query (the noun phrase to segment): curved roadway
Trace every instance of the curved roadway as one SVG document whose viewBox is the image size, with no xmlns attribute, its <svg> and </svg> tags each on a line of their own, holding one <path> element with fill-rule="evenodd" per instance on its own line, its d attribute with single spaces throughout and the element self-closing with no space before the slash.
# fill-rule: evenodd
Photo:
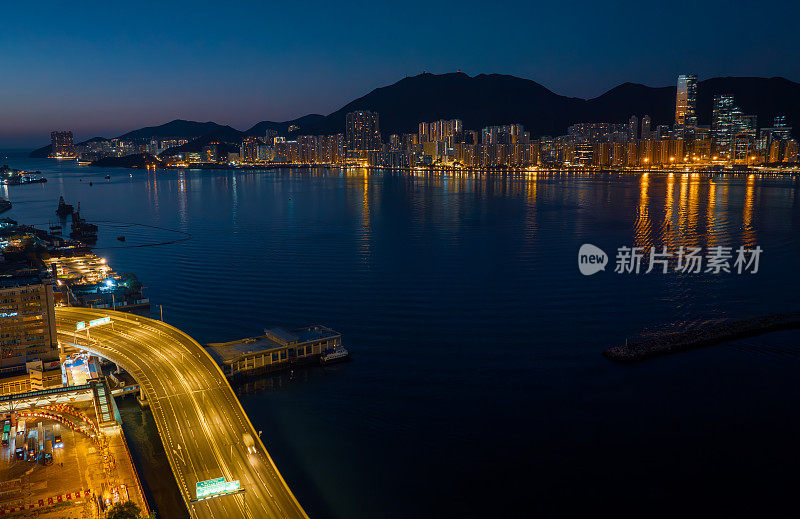
<svg viewBox="0 0 800 519">
<path fill-rule="evenodd" d="M 185 503 L 193 517 L 214 518 L 308 518 L 278 471 L 219 367 L 203 348 L 190 336 L 163 322 L 121 312 L 73 307 L 60 307 L 55 309 L 59 340 L 76 345 L 115 362 L 135 377 L 150 404 L 169 462 Z M 192 503 L 197 482 L 219 477 L 240 481 L 244 494 L 227 495 Z M 92 320 L 109 315 L 114 323 L 90 328 L 88 340 L 86 332 L 75 332 L 77 322 Z M 255 446 L 248 448 L 243 438 L 246 433 L 253 437 Z"/>
</svg>

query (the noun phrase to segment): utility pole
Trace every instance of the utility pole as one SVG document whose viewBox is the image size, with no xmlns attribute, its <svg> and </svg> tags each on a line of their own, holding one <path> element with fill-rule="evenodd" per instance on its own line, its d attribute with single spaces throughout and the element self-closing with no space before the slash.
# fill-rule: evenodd
<svg viewBox="0 0 800 519">
<path fill-rule="evenodd" d="M 163 305 L 160 304 L 159 306 L 160 308 L 160 319 L 163 323 Z"/>
</svg>

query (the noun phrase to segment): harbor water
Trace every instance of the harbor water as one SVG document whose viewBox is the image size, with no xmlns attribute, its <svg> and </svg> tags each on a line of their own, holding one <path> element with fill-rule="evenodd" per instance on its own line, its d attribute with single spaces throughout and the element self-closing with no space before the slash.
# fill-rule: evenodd
<svg viewBox="0 0 800 519">
<path fill-rule="evenodd" d="M 730 177 L 693 174 L 555 173 L 478 174 L 320 169 L 150 171 L 83 167 L 78 164 L 27 158 L 23 152 L 6 151 L 0 164 L 42 172 L 48 183 L 0 188 L 14 206 L 1 216 L 44 227 L 53 224 L 59 195 L 81 207 L 81 216 L 100 227 L 97 251 L 116 271 L 136 273 L 152 303 L 152 312 L 205 344 L 260 334 L 265 327 L 323 324 L 341 332 L 354 361 L 325 368 L 297 370 L 250 381 L 238 388 L 240 399 L 284 477 L 312 518 L 509 517 L 567 517 L 609 512 L 621 518 L 707 512 L 716 516 L 749 510 L 768 516 L 768 510 L 791 507 L 798 465 L 800 334 L 789 330 L 624 366 L 608 361 L 601 351 L 635 337 L 698 326 L 704 322 L 799 310 L 796 278 L 800 247 L 800 188 L 797 179 L 749 175 Z M 758 273 L 614 273 L 618 247 L 734 247 L 763 248 Z M 593 276 L 582 276 L 576 265 L 579 247 L 588 242 L 608 253 L 610 265 Z M 157 450 L 134 448 L 145 461 Z"/>
</svg>

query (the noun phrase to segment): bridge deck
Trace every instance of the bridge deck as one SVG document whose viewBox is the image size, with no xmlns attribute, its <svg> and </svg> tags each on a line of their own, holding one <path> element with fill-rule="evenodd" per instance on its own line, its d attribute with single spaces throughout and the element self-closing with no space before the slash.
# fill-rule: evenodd
<svg viewBox="0 0 800 519">
<path fill-rule="evenodd" d="M 68 307 L 56 308 L 59 341 L 73 344 L 113 361 L 134 376 L 149 402 L 174 475 L 183 498 L 193 517 L 223 517 L 227 518 L 262 517 L 308 518 L 279 472 L 219 367 L 202 347 L 188 335 L 165 323 L 134 315 L 106 310 Z M 240 481 L 245 494 L 224 496 L 193 503 L 196 483 L 218 477 Z M 94 327 L 88 332 L 75 332 L 77 321 L 88 321 L 110 315 L 114 324 Z M 255 447 L 248 448 L 242 438 L 247 433 L 255 440 Z"/>
</svg>

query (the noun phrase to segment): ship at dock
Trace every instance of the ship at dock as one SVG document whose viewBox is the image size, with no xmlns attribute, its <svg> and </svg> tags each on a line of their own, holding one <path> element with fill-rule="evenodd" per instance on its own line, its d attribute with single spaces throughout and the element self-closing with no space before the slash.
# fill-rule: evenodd
<svg viewBox="0 0 800 519">
<path fill-rule="evenodd" d="M 74 207 L 70 204 L 66 204 L 63 196 L 60 196 L 58 206 L 56 210 L 56 214 L 60 217 L 65 219 L 68 214 L 72 214 L 74 211 Z"/>
<path fill-rule="evenodd" d="M 80 216 L 80 202 L 78 205 L 78 209 L 72 213 L 72 222 L 70 238 L 89 244 L 93 244 L 97 242 L 97 236 L 98 228 L 96 225 L 89 223 Z"/>
</svg>

